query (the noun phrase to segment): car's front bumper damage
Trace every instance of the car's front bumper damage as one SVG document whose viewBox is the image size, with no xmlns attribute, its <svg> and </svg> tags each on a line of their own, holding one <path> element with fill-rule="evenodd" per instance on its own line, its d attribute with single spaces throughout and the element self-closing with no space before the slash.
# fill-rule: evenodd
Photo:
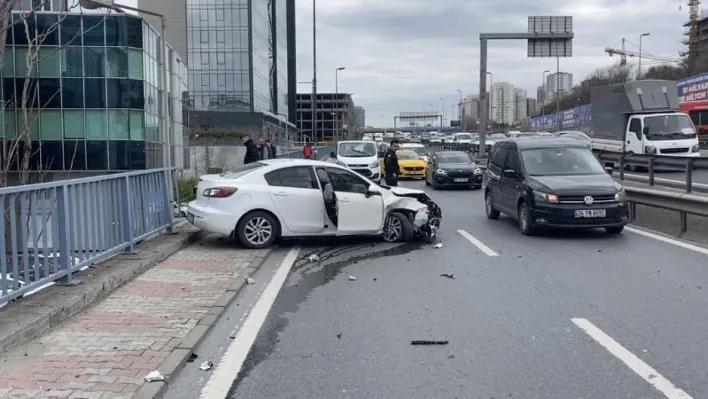
<svg viewBox="0 0 708 399">
<path fill-rule="evenodd" d="M 402 196 L 414 198 L 420 203 L 426 206 L 420 207 L 415 211 L 411 213 L 411 222 L 414 228 L 415 238 L 431 241 L 435 239 L 439 230 L 443 216 L 441 208 L 425 193 L 417 193 L 415 194 L 406 194 Z"/>
</svg>

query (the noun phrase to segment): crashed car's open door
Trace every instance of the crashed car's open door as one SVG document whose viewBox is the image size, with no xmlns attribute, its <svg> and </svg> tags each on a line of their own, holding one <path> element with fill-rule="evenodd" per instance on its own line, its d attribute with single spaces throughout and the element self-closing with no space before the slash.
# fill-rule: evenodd
<svg viewBox="0 0 708 399">
<path fill-rule="evenodd" d="M 381 195 L 366 195 L 369 183 L 350 171 L 339 168 L 326 168 L 337 199 L 337 236 L 377 233 L 382 228 L 384 216 L 384 203 Z"/>
</svg>

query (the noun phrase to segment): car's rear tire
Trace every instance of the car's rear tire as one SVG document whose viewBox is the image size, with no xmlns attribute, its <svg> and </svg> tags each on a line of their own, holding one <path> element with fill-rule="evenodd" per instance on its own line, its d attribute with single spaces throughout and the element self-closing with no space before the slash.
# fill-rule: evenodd
<svg viewBox="0 0 708 399">
<path fill-rule="evenodd" d="M 265 212 L 259 211 L 253 211 L 244 216 L 238 224 L 236 234 L 242 244 L 246 247 L 252 249 L 263 249 L 271 246 L 277 238 L 279 233 L 277 220 L 271 215 Z"/>
<path fill-rule="evenodd" d="M 487 218 L 491 220 L 498 220 L 500 216 L 500 212 L 494 208 L 489 192 L 488 191 L 485 195 L 485 210 Z"/>
<path fill-rule="evenodd" d="M 523 235 L 530 236 L 535 235 L 535 227 L 533 223 L 530 210 L 526 202 L 522 202 L 518 208 L 518 223 L 520 231 Z"/>
<path fill-rule="evenodd" d="M 388 242 L 403 242 L 410 241 L 414 236 L 414 231 L 412 223 L 403 213 L 397 212 L 391 212 L 388 216 L 384 224 L 383 235 L 383 239 Z"/>
<path fill-rule="evenodd" d="M 621 225 L 623 226 L 615 226 L 605 227 L 606 234 L 607 233 L 611 235 L 616 235 L 622 233 L 622 230 L 623 232 L 625 226 Z"/>
</svg>

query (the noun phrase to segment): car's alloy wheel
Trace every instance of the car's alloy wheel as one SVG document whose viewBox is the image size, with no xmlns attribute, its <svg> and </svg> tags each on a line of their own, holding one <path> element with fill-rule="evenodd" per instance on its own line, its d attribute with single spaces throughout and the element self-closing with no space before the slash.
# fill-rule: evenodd
<svg viewBox="0 0 708 399">
<path fill-rule="evenodd" d="M 518 217 L 519 228 L 522 234 L 527 235 L 533 235 L 534 231 L 534 228 L 532 224 L 530 218 L 531 220 L 530 212 L 527 205 L 523 203 L 519 206 Z"/>
<path fill-rule="evenodd" d="M 244 237 L 248 242 L 254 246 L 260 246 L 266 244 L 271 238 L 274 232 L 274 228 L 270 221 L 264 217 L 260 216 L 256 216 L 247 221 L 244 227 Z"/>
<path fill-rule="evenodd" d="M 390 215 L 387 219 L 384 227 L 383 236 L 384 240 L 388 242 L 397 242 L 401 238 L 403 226 L 401 221 L 396 217 Z"/>
</svg>

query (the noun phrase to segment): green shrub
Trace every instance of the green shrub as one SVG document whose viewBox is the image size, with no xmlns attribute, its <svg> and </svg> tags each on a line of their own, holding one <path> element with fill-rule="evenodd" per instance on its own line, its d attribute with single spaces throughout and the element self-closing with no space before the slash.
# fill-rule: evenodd
<svg viewBox="0 0 708 399">
<path fill-rule="evenodd" d="M 188 179 L 183 179 L 178 182 L 179 199 L 179 203 L 192 201 L 196 199 L 194 187 L 197 185 L 197 180 L 194 178 L 186 178 Z"/>
</svg>

